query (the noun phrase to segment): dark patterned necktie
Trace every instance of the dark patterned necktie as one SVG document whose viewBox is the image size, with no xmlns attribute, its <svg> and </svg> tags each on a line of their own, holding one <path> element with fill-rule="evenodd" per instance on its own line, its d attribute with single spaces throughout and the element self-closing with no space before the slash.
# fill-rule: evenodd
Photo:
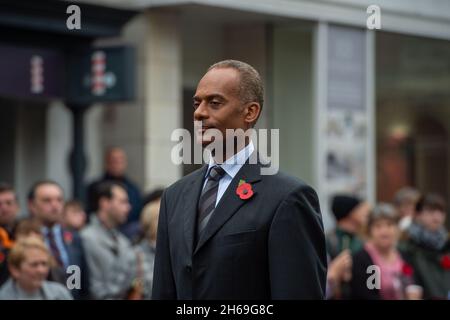
<svg viewBox="0 0 450 320">
<path fill-rule="evenodd" d="M 51 252 L 57 263 L 59 267 L 63 266 L 63 263 L 61 255 L 57 245 L 54 236 L 53 231 L 50 227 L 48 230 L 47 236 Z"/>
<path fill-rule="evenodd" d="M 207 182 L 203 190 L 199 200 L 198 206 L 197 229 L 197 240 L 204 229 L 208 222 L 215 208 L 218 190 L 219 183 L 220 179 L 224 176 L 225 172 L 220 166 L 215 166 L 211 168 L 209 173 Z"/>
</svg>

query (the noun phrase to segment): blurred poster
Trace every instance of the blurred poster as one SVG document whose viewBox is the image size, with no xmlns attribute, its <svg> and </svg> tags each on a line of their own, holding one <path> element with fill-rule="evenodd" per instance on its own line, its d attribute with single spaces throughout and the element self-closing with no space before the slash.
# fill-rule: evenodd
<svg viewBox="0 0 450 320">
<path fill-rule="evenodd" d="M 367 198 L 367 150 L 368 138 L 367 131 L 368 117 L 366 105 L 366 36 L 364 30 L 335 26 L 329 26 L 328 41 L 328 73 L 326 124 L 326 129 L 324 133 L 326 165 L 325 176 L 325 191 L 329 200 L 334 194 L 343 192 L 357 195 L 363 198 Z"/>
</svg>

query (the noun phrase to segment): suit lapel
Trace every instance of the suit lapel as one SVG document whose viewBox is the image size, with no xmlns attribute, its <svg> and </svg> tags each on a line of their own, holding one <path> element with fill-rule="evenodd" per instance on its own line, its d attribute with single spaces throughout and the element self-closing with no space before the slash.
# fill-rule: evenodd
<svg viewBox="0 0 450 320">
<path fill-rule="evenodd" d="M 66 251 L 68 263 L 69 265 L 73 264 L 72 258 L 74 255 L 72 248 L 73 249 L 72 245 L 71 245 L 67 243 L 66 242 L 64 238 L 64 232 L 63 235 L 63 245 Z"/>
<path fill-rule="evenodd" d="M 201 235 L 194 253 L 195 254 L 222 226 L 224 224 L 237 212 L 240 207 L 246 203 L 250 203 L 257 193 L 258 188 L 255 184 L 261 180 L 260 171 L 260 164 L 250 164 L 246 163 L 243 166 L 233 179 L 224 194 L 220 200 L 209 221 Z M 235 193 L 241 179 L 245 180 L 248 183 L 252 184 L 252 187 L 254 194 L 251 199 L 243 200 Z"/>
<path fill-rule="evenodd" d="M 191 180 L 184 191 L 183 196 L 184 220 L 184 234 L 188 252 L 190 257 L 192 255 L 193 251 L 194 236 L 195 232 L 197 212 L 197 206 L 200 195 L 202 189 L 204 177 L 205 176 L 208 165 L 204 165 L 198 172 Z"/>
<path fill-rule="evenodd" d="M 63 249 L 65 249 L 67 257 L 67 261 L 69 265 L 74 264 L 76 263 L 73 261 L 72 260 L 75 255 L 73 251 L 74 249 L 73 245 L 72 247 L 73 237 L 73 233 L 71 236 L 71 241 L 68 241 L 67 237 L 66 239 L 66 232 L 68 233 L 72 233 L 62 227 L 61 227 L 60 231 L 60 235 L 62 240 L 63 245 Z"/>
</svg>

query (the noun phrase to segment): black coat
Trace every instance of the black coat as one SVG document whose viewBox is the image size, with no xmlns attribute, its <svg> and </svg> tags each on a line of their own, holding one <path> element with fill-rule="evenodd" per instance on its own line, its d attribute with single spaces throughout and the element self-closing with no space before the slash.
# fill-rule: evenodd
<svg viewBox="0 0 450 320">
<path fill-rule="evenodd" d="M 414 269 L 414 277 L 417 284 L 423 287 L 424 292 L 423 295 L 424 299 L 448 299 L 450 292 L 450 269 L 444 268 L 441 261 L 444 256 L 450 256 L 450 236 L 443 248 L 439 250 L 434 250 L 422 244 L 415 241 L 406 234 L 399 247 L 405 259 Z"/>
<path fill-rule="evenodd" d="M 84 244 L 78 232 L 69 230 L 64 228 L 61 228 L 63 243 L 68 256 L 69 265 L 78 266 L 80 269 L 80 289 L 73 288 L 69 290 L 74 298 L 75 299 L 89 299 L 89 272 L 85 256 L 84 250 L 84 246 L 90 244 Z M 70 277 L 75 274 L 73 270 L 63 270 L 65 273 L 65 279 L 62 281 L 58 281 L 59 279 L 52 279 L 52 273 L 49 274 L 49 280 L 61 282 L 66 287 L 66 279 Z M 69 283 L 73 283 L 71 279 L 69 279 Z"/>
<path fill-rule="evenodd" d="M 299 180 L 280 173 L 273 175 L 260 175 L 260 165 L 245 164 L 233 179 L 221 199 L 195 247 L 194 240 L 198 200 L 201 192 L 207 165 L 185 177 L 167 189 L 162 198 L 160 213 L 154 274 L 153 299 L 323 299 L 325 294 L 326 272 L 326 253 L 324 233 L 318 199 L 314 190 Z M 235 193 L 241 178 L 251 184 L 254 194 L 250 199 L 243 200 Z"/>
<path fill-rule="evenodd" d="M 1 248 L 0 246 L 0 287 L 8 280 L 9 276 L 10 276 L 7 262 L 7 258 L 9 253 L 9 249 Z"/>
<path fill-rule="evenodd" d="M 367 280 L 370 275 L 367 272 L 367 268 L 372 265 L 374 265 L 374 263 L 368 252 L 364 249 L 362 249 L 353 255 L 352 266 L 352 278 L 350 282 L 350 297 L 345 297 L 358 300 L 381 300 L 380 290 L 375 288 L 369 289 L 367 285 Z"/>
</svg>

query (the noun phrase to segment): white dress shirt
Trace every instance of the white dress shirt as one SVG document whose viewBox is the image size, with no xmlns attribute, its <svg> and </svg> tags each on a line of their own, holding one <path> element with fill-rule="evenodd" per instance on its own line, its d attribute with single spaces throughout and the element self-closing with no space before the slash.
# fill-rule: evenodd
<svg viewBox="0 0 450 320">
<path fill-rule="evenodd" d="M 225 175 L 220 179 L 219 183 L 217 196 L 216 201 L 216 207 L 225 192 L 230 184 L 232 180 L 254 151 L 254 146 L 252 140 L 248 145 L 237 153 L 228 159 L 222 164 L 219 166 L 225 171 Z M 210 157 L 209 165 L 205 177 L 208 177 L 210 171 L 212 167 L 216 165 L 213 157 Z M 208 179 L 205 179 L 203 187 L 204 188 L 206 184 Z"/>
</svg>

